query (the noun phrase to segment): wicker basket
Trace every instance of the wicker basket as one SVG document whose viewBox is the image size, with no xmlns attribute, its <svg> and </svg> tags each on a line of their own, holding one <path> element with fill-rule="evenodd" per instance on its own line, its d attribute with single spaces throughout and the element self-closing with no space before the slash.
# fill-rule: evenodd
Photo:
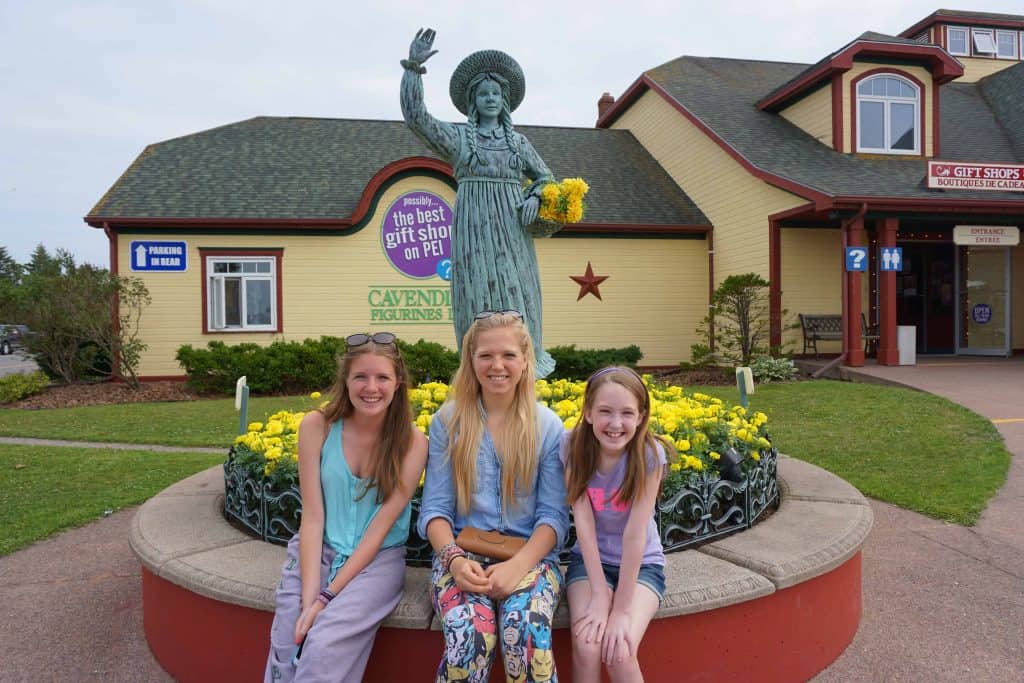
<svg viewBox="0 0 1024 683">
<path fill-rule="evenodd" d="M 527 232 L 534 238 L 542 238 L 549 237 L 563 228 L 562 224 L 537 217 L 537 219 L 526 227 Z"/>
</svg>

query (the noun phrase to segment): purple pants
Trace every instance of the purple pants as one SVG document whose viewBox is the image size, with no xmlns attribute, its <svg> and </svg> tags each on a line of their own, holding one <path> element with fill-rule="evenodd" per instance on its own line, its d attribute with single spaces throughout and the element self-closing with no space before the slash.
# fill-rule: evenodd
<svg viewBox="0 0 1024 683">
<path fill-rule="evenodd" d="M 379 624 L 392 612 L 400 600 L 403 592 L 405 569 L 405 548 L 401 546 L 382 550 L 319 614 L 308 633 L 298 664 L 292 663 L 296 648 L 293 629 L 301 613 L 301 580 L 299 566 L 299 537 L 297 533 L 289 543 L 282 579 L 276 594 L 276 609 L 271 631 L 271 645 L 264 677 L 264 683 L 320 681 L 355 683 L 361 681 Z M 325 545 L 322 553 L 319 590 L 327 586 L 328 573 L 336 552 Z"/>
</svg>

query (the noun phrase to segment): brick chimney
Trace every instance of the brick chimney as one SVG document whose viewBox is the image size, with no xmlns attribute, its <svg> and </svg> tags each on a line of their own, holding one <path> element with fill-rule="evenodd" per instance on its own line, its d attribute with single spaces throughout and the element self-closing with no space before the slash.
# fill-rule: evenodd
<svg viewBox="0 0 1024 683">
<path fill-rule="evenodd" d="M 606 92 L 599 98 L 597 105 L 598 111 L 598 120 L 615 104 L 615 98 L 610 93 Z"/>
</svg>

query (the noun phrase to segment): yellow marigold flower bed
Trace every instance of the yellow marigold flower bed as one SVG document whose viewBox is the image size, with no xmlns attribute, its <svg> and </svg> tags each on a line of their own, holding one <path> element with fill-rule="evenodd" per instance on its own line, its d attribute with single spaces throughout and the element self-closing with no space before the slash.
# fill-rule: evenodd
<svg viewBox="0 0 1024 683">
<path fill-rule="evenodd" d="M 771 447 L 766 430 L 768 419 L 764 413 L 749 411 L 741 406 L 729 406 L 719 399 L 700 393 L 686 394 L 681 387 L 659 385 L 646 374 L 643 378 L 651 394 L 650 430 L 674 443 L 679 456 L 670 464 L 665 494 L 677 489 L 705 470 L 717 471 L 715 464 L 727 449 L 734 448 L 742 457 L 741 467 L 746 473 L 760 460 L 760 451 Z M 297 449 L 298 427 L 305 413 L 281 411 L 270 416 L 263 422 L 250 422 L 247 432 L 234 440 L 236 461 L 276 484 L 297 483 Z M 581 418 L 585 382 L 561 379 L 549 380 L 536 381 L 536 394 L 539 401 L 553 410 L 560 418 L 567 429 L 574 427 Z M 410 396 L 416 428 L 427 434 L 432 419 L 449 394 L 449 386 L 439 382 L 428 382 L 411 389 Z M 312 398 L 319 399 L 316 391 Z"/>
</svg>

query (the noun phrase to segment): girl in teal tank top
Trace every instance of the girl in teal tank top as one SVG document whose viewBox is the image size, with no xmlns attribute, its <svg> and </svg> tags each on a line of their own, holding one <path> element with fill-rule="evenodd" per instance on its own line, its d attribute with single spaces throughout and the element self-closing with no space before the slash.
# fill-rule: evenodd
<svg viewBox="0 0 1024 683">
<path fill-rule="evenodd" d="M 296 680 L 361 681 L 378 626 L 400 601 L 404 584 L 405 548 L 411 511 L 410 502 L 426 462 L 426 438 L 413 428 L 406 370 L 392 333 L 350 335 L 328 405 L 304 416 L 299 432 L 299 475 L 303 507 L 299 533 L 291 540 L 277 599 L 265 680 L 274 682 Z"/>
</svg>

